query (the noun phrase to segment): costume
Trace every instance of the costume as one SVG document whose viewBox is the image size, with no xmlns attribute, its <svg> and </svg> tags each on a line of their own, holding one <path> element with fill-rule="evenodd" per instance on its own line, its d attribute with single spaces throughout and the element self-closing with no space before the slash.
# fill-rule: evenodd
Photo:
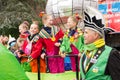
<svg viewBox="0 0 120 80">
<path fill-rule="evenodd" d="M 41 43 L 39 39 L 40 39 L 39 35 L 37 34 L 39 33 L 35 34 L 32 36 L 31 35 L 29 36 L 28 37 L 24 42 L 23 47 L 22 48 L 25 54 L 23 55 L 27 54 L 25 55 L 28 56 L 34 54 L 39 55 L 41 51 L 40 46 L 41 48 Z M 32 72 L 38 72 L 37 64 L 38 66 L 37 62 L 37 58 L 36 60 L 37 57 L 32 57 L 34 58 L 30 63 L 30 67 L 31 65 Z M 42 72 L 46 72 L 46 67 L 45 60 L 40 58 L 40 71 Z M 23 60 L 22 62 L 24 62 Z"/>
<path fill-rule="evenodd" d="M 24 32 L 24 33 L 19 35 L 20 38 L 26 38 L 30 35 L 29 31 L 28 31 Z"/>
<path fill-rule="evenodd" d="M 50 28 L 51 27 L 46 27 L 44 26 L 41 30 L 39 34 L 41 38 L 40 43 L 41 41 L 42 47 L 41 45 L 40 49 L 45 48 L 46 50 L 46 55 L 49 56 L 58 55 L 59 49 L 59 47 L 55 46 L 55 43 L 60 41 L 60 40 L 63 36 L 64 35 L 62 31 L 62 30 L 55 26 L 54 26 Z M 52 73 L 59 73 L 64 72 L 64 58 L 58 57 L 56 58 L 48 58 L 48 66 L 51 74 Z M 39 55 L 34 54 L 30 56 L 33 56 L 31 57 L 37 56 Z"/>
<path fill-rule="evenodd" d="M 79 54 L 79 52 L 82 52 L 84 43 L 84 41 L 82 33 L 79 28 L 77 29 L 77 28 L 66 32 L 66 34 L 64 36 L 63 41 L 60 47 L 60 51 L 63 52 L 73 54 Z M 71 61 L 72 69 L 74 71 L 76 71 L 75 58 L 76 57 L 70 57 Z M 78 58 L 78 62 L 79 60 L 81 58 Z M 74 36 L 77 35 L 77 37 Z"/>
<path fill-rule="evenodd" d="M 117 67 L 120 65 L 120 55 L 118 51 L 106 45 L 105 46 L 104 33 L 103 29 L 104 27 L 104 20 L 100 12 L 95 9 L 91 7 L 87 6 L 85 9 L 84 13 L 85 15 L 84 23 L 85 25 L 85 29 L 89 29 L 94 31 L 98 33 L 101 37 L 95 41 L 91 43 L 85 45 L 84 47 L 84 51 L 81 57 L 80 63 L 81 75 L 81 80 L 119 80 L 120 78 L 120 68 Z"/>
<path fill-rule="evenodd" d="M 0 45 L 0 79 L 3 80 L 29 80 L 26 75 L 22 68 L 21 67 L 19 63 L 15 57 L 6 47 L 1 44 Z"/>
<path fill-rule="evenodd" d="M 84 80 L 84 79 L 87 80 L 119 80 L 120 78 L 120 72 L 119 74 L 120 69 L 118 67 L 120 64 L 120 55 L 118 51 L 109 47 L 104 44 L 104 40 L 101 39 L 97 41 L 88 45 L 84 45 L 86 46 L 85 49 L 85 50 L 82 56 L 81 57 L 80 66 L 81 74 L 81 78 Z M 97 43 L 99 44 L 96 44 Z"/>
<path fill-rule="evenodd" d="M 95 42 L 87 45 L 85 45 L 84 51 L 81 57 L 80 65 L 81 75 L 82 79 L 89 80 L 93 80 L 97 79 L 100 80 L 98 79 L 103 80 L 111 80 L 111 77 L 108 75 L 104 75 L 104 72 L 106 67 L 110 52 L 111 52 L 112 48 L 107 46 L 105 46 L 105 43 L 103 39 L 100 39 Z M 102 57 L 107 56 L 104 58 Z M 98 77 L 99 75 L 99 79 Z"/>
</svg>

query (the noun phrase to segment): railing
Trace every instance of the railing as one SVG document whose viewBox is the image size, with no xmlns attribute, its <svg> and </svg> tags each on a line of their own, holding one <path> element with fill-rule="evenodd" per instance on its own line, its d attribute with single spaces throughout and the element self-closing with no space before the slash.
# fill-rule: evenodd
<svg viewBox="0 0 120 80">
<path fill-rule="evenodd" d="M 76 80 L 79 80 L 79 70 L 78 59 L 78 55 L 76 54 L 69 54 L 71 55 L 66 55 L 66 57 L 75 57 L 76 69 Z M 40 57 L 37 58 L 38 68 L 38 80 L 42 80 L 40 78 Z M 55 55 L 53 56 L 47 56 L 45 57 L 47 61 L 48 58 L 57 58 L 62 56 L 58 55 Z"/>
</svg>

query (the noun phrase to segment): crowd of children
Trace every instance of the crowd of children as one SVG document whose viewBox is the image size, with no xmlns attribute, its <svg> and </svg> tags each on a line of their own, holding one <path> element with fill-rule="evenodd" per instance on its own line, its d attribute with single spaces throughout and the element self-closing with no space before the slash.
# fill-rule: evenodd
<svg viewBox="0 0 120 80">
<path fill-rule="evenodd" d="M 115 49 L 110 47 L 105 44 L 105 26 L 103 17 L 100 12 L 91 7 L 86 7 L 85 11 L 84 12 L 84 33 L 83 35 L 83 30 L 78 25 L 79 21 L 83 19 L 77 15 L 78 16 L 69 16 L 67 20 L 67 23 L 66 30 L 62 30 L 61 28 L 54 25 L 53 24 L 53 18 L 51 15 L 45 14 L 42 17 L 42 21 L 43 25 L 41 29 L 40 30 L 39 22 L 37 21 L 33 21 L 31 25 L 26 21 L 24 21 L 21 25 L 20 23 L 19 30 L 20 34 L 17 40 L 14 38 L 9 36 L 9 38 L 6 36 L 0 36 L 0 43 L 1 43 L 8 48 L 14 55 L 22 66 L 24 63 L 30 66 L 31 72 L 38 72 L 38 64 L 40 64 L 40 72 L 45 73 L 46 73 L 48 69 L 50 73 L 62 73 L 66 71 L 64 70 L 68 70 L 77 71 L 75 61 L 76 61 L 75 57 L 69 57 L 65 55 L 74 55 L 78 57 L 78 62 L 80 62 L 80 72 L 81 77 L 80 75 L 81 80 L 116 80 L 120 79 L 120 67 L 119 69 L 120 61 L 120 53 Z M 2 50 L 4 50 L 4 53 L 8 53 L 9 55 L 9 51 L 7 51 L 5 47 L 1 47 L 1 56 L 2 54 Z M 38 57 L 40 59 L 40 63 L 37 62 Z M 26 78 L 26 77 L 22 71 L 21 73 L 23 74 L 24 78 Z M 11 57 L 11 61 L 12 59 L 14 57 Z M 8 43 L 9 47 L 7 47 Z M 26 80 L 28 80 L 29 79 L 24 79 Z M 16 64 L 18 64 L 17 61 Z M 23 79 L 19 79 L 22 80 L 24 80 Z M 24 67 L 23 68 L 25 71 Z"/>
<path fill-rule="evenodd" d="M 46 73 L 45 72 L 49 69 L 50 74 L 51 73 L 62 73 L 66 71 L 64 70 L 71 70 L 76 71 L 75 64 L 75 58 L 73 57 L 67 57 L 64 55 L 71 54 L 75 54 L 80 55 L 81 51 L 82 53 L 84 41 L 82 31 L 77 25 L 81 17 L 78 18 L 78 16 L 70 16 L 67 21 L 67 30 L 63 30 L 67 32 L 63 32 L 63 31 L 60 27 L 53 25 L 53 18 L 51 15 L 45 14 L 42 17 L 42 21 L 43 25 L 40 31 L 39 21 L 33 21 L 31 25 L 30 26 L 29 22 L 25 21 L 19 25 L 19 30 L 20 34 L 18 38 L 16 39 L 13 37 L 6 37 L 5 35 L 3 39 L 3 36 L 0 37 L 1 43 L 6 46 L 7 44 L 9 45 L 8 49 L 13 53 L 19 62 L 21 64 L 28 63 L 30 64 L 31 72 L 38 72 L 38 67 L 37 58 L 40 57 L 40 72 Z M 53 56 L 55 55 L 59 55 L 57 58 L 53 57 L 51 57 L 47 59 L 44 57 L 49 56 Z M 68 61 L 69 63 L 69 65 L 65 65 L 67 64 Z M 68 68 L 69 66 L 69 69 L 65 69 Z M 78 60 L 79 62 L 79 57 Z"/>
</svg>

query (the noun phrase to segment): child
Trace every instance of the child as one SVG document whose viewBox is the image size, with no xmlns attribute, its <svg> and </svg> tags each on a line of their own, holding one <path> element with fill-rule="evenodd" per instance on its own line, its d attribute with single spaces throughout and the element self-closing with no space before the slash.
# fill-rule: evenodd
<svg viewBox="0 0 120 80">
<path fill-rule="evenodd" d="M 30 61 L 30 65 L 32 70 L 32 72 L 38 72 L 38 66 L 37 61 L 37 57 L 35 58 L 29 59 L 31 58 L 30 55 L 35 54 L 40 54 L 41 52 L 40 46 L 41 48 L 40 39 L 39 41 L 40 38 L 38 32 L 39 34 L 39 28 L 38 21 L 37 23 L 36 21 L 32 23 L 30 27 L 30 31 L 29 29 L 30 33 L 30 34 L 26 40 L 25 40 L 22 48 L 24 52 L 26 55 L 27 56 L 29 56 L 28 59 Z M 44 59 L 40 59 L 40 72 L 44 72 L 45 74 L 46 70 L 46 66 L 45 61 Z"/>
<path fill-rule="evenodd" d="M 16 39 L 11 37 L 8 42 L 10 52 L 11 51 L 12 52 L 19 62 L 20 62 L 19 56 L 17 54 L 18 49 L 18 45 L 16 41 Z"/>
<path fill-rule="evenodd" d="M 65 53 L 76 54 L 77 55 L 82 52 L 83 48 L 84 41 L 83 37 L 82 32 L 78 27 L 77 29 L 78 19 L 77 20 L 76 16 L 71 16 L 68 18 L 67 25 L 69 30 L 67 30 L 63 38 L 63 41 L 60 47 L 60 55 L 63 57 L 65 57 Z M 75 58 L 76 57 L 70 57 L 72 68 L 73 71 L 76 71 Z M 79 63 L 79 58 L 78 61 Z"/>
<path fill-rule="evenodd" d="M 23 38 L 27 38 L 29 34 L 30 34 L 28 30 L 29 30 L 29 23 L 26 21 L 24 21 L 24 22 L 20 24 L 19 29 L 20 34 L 19 37 Z"/>
<path fill-rule="evenodd" d="M 53 25 L 52 22 L 53 24 L 52 20 L 53 22 L 52 18 L 53 19 L 51 15 L 44 14 L 42 18 L 43 23 L 44 25 L 41 30 L 39 34 L 41 38 L 40 41 L 41 39 L 40 43 L 41 41 L 41 45 L 40 49 L 42 50 L 42 48 L 45 48 L 46 50 L 46 54 L 41 54 L 43 55 L 51 56 L 58 55 L 59 53 L 60 40 L 63 36 L 63 33 L 61 29 L 56 26 Z M 51 57 L 52 58 L 48 58 L 48 68 L 49 66 L 50 73 L 60 73 L 64 72 L 64 58 L 59 57 L 55 58 Z M 34 58 L 39 56 L 40 54 L 32 54 L 31 57 Z"/>
</svg>

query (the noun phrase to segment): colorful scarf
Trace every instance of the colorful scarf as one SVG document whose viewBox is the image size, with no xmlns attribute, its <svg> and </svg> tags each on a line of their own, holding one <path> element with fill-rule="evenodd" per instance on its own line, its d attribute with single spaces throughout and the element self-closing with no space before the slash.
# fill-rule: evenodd
<svg viewBox="0 0 120 80">
<path fill-rule="evenodd" d="M 84 50 L 85 52 L 88 51 L 96 50 L 106 44 L 105 43 L 105 42 L 103 38 L 101 39 L 99 39 L 92 43 L 87 45 L 84 45 Z"/>
<path fill-rule="evenodd" d="M 86 56 L 84 63 L 83 62 L 84 66 L 85 72 L 87 71 L 90 64 L 90 59 L 93 58 L 98 49 L 99 48 L 103 46 L 104 44 L 105 46 L 105 42 L 104 39 L 98 39 L 98 40 L 90 44 L 84 46 L 84 50 L 85 48 L 84 52 Z"/>
</svg>

